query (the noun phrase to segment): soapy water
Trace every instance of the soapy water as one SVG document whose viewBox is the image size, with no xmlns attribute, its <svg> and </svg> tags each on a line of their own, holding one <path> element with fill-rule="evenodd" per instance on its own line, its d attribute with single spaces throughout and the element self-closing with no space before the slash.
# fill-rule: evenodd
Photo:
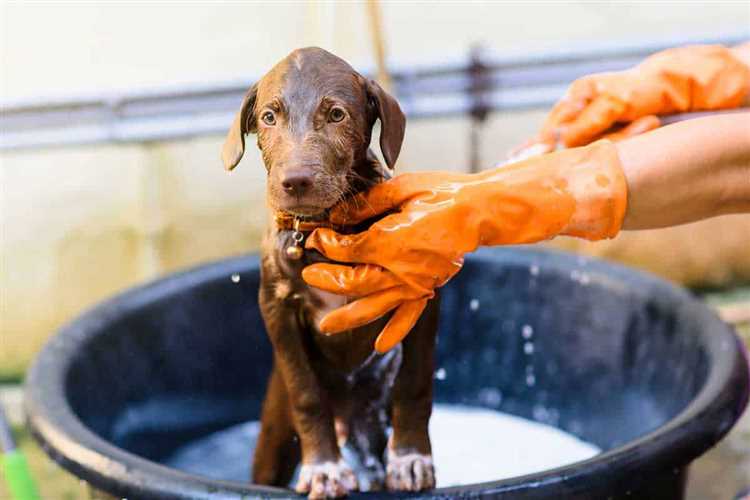
<svg viewBox="0 0 750 500">
<path fill-rule="evenodd" d="M 436 404 L 429 425 L 438 487 L 443 487 L 499 480 L 542 471 L 590 458 L 600 453 L 600 449 L 554 427 L 492 410 L 467 406 Z M 165 460 L 163 464 L 191 473 L 216 479 L 249 482 L 252 452 L 260 429 L 260 423 L 253 421 L 228 428 L 186 444 Z"/>
</svg>

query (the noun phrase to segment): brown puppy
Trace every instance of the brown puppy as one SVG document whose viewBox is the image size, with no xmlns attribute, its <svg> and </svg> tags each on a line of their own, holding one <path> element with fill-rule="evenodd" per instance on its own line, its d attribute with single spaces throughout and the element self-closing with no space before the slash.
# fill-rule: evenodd
<svg viewBox="0 0 750 500">
<path fill-rule="evenodd" d="M 329 337 L 322 335 L 315 327 L 325 313 L 346 303 L 347 299 L 308 287 L 300 277 L 303 267 L 323 257 L 309 250 L 300 257 L 287 249 L 295 244 L 289 221 L 300 220 L 303 235 L 325 221 L 327 210 L 347 197 L 381 181 L 387 174 L 369 149 L 372 127 L 378 118 L 381 122 L 381 150 L 389 168 L 395 164 L 404 136 L 405 118 L 397 102 L 374 82 L 355 72 L 345 61 L 317 47 L 294 50 L 249 90 L 231 127 L 221 156 L 227 169 L 232 169 L 243 157 L 245 133 L 255 133 L 268 174 L 268 203 L 276 216 L 265 238 L 262 253 L 262 281 L 258 299 L 274 352 L 274 364 L 262 412 L 262 426 L 253 462 L 253 482 L 286 487 L 301 457 L 302 466 L 296 489 L 312 498 L 338 497 L 358 488 L 376 490 L 385 485 L 394 490 L 420 490 L 435 486 L 428 429 L 432 403 L 433 355 L 439 302 L 434 299 L 403 344 L 385 355 L 377 355 L 371 346 L 387 318 L 353 331 Z M 360 480 L 342 456 L 344 446 L 360 473 Z M 390 418 L 392 431 L 386 450 L 386 433 Z M 356 231 L 362 228 L 336 228 L 342 231 Z M 386 454 L 387 469 L 382 466 Z"/>
</svg>

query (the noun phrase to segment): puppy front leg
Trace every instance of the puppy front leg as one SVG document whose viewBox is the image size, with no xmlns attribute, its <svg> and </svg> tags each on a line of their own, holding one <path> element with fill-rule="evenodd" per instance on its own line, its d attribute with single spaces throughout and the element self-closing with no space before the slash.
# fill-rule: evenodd
<svg viewBox="0 0 750 500">
<path fill-rule="evenodd" d="M 356 477 L 351 469 L 341 458 L 336 439 L 333 416 L 328 399 L 311 365 L 305 349 L 305 333 L 298 323 L 296 309 L 287 305 L 261 298 L 261 307 L 269 337 L 274 347 L 276 366 L 287 390 L 293 423 L 300 440 L 302 463 L 300 475 L 296 488 L 299 493 L 307 493 L 310 499 L 344 497 L 350 490 L 357 489 Z"/>
<path fill-rule="evenodd" d="M 252 476 L 253 483 L 286 487 L 289 483 L 300 460 L 300 447 L 297 441 L 291 414 L 289 398 L 286 388 L 275 362 L 268 384 L 261 414 L 261 427 L 253 457 Z"/>
<path fill-rule="evenodd" d="M 439 308 L 439 299 L 436 295 L 430 302 L 412 331 L 403 341 L 403 359 L 394 385 L 392 404 L 392 425 L 393 431 L 388 443 L 387 458 L 386 485 L 391 490 L 418 491 L 433 488 L 435 484 L 435 478 L 428 427 L 432 409 L 432 397 L 435 341 Z"/>
</svg>

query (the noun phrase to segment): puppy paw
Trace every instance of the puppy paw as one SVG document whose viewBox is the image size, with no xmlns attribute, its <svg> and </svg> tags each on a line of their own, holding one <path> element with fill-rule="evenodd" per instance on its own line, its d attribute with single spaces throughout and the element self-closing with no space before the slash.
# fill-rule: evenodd
<svg viewBox="0 0 750 500">
<path fill-rule="evenodd" d="M 356 476 L 350 467 L 342 459 L 337 462 L 332 461 L 310 464 L 302 464 L 296 488 L 297 493 L 308 494 L 308 499 L 323 499 L 344 497 L 351 491 L 359 489 Z"/>
<path fill-rule="evenodd" d="M 398 455 L 389 449 L 386 476 L 386 484 L 388 489 L 394 491 L 418 491 L 435 488 L 435 476 L 433 463 L 431 455 L 415 453 L 409 453 L 402 455 Z"/>
</svg>

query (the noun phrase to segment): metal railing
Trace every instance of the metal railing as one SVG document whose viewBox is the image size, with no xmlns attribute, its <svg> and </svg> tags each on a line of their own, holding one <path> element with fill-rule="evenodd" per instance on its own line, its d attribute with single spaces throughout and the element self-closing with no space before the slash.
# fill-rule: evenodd
<svg viewBox="0 0 750 500">
<path fill-rule="evenodd" d="M 632 66 L 651 53 L 670 47 L 692 44 L 714 43 L 732 45 L 750 39 L 750 32 L 716 36 L 680 37 L 649 42 L 601 43 L 530 52 L 499 53 L 473 48 L 466 57 L 424 64 L 394 65 L 391 69 L 395 91 L 404 111 L 411 120 L 463 115 L 471 116 L 475 123 L 481 123 L 489 113 L 547 107 L 554 103 L 571 81 L 586 74 L 624 69 Z M 225 133 L 252 78 L 235 81 L 134 90 L 125 92 L 50 99 L 17 100 L 0 103 L 0 151 L 6 151 L 92 144 L 162 141 Z M 371 74 L 373 70 L 365 68 L 363 74 Z"/>
</svg>

